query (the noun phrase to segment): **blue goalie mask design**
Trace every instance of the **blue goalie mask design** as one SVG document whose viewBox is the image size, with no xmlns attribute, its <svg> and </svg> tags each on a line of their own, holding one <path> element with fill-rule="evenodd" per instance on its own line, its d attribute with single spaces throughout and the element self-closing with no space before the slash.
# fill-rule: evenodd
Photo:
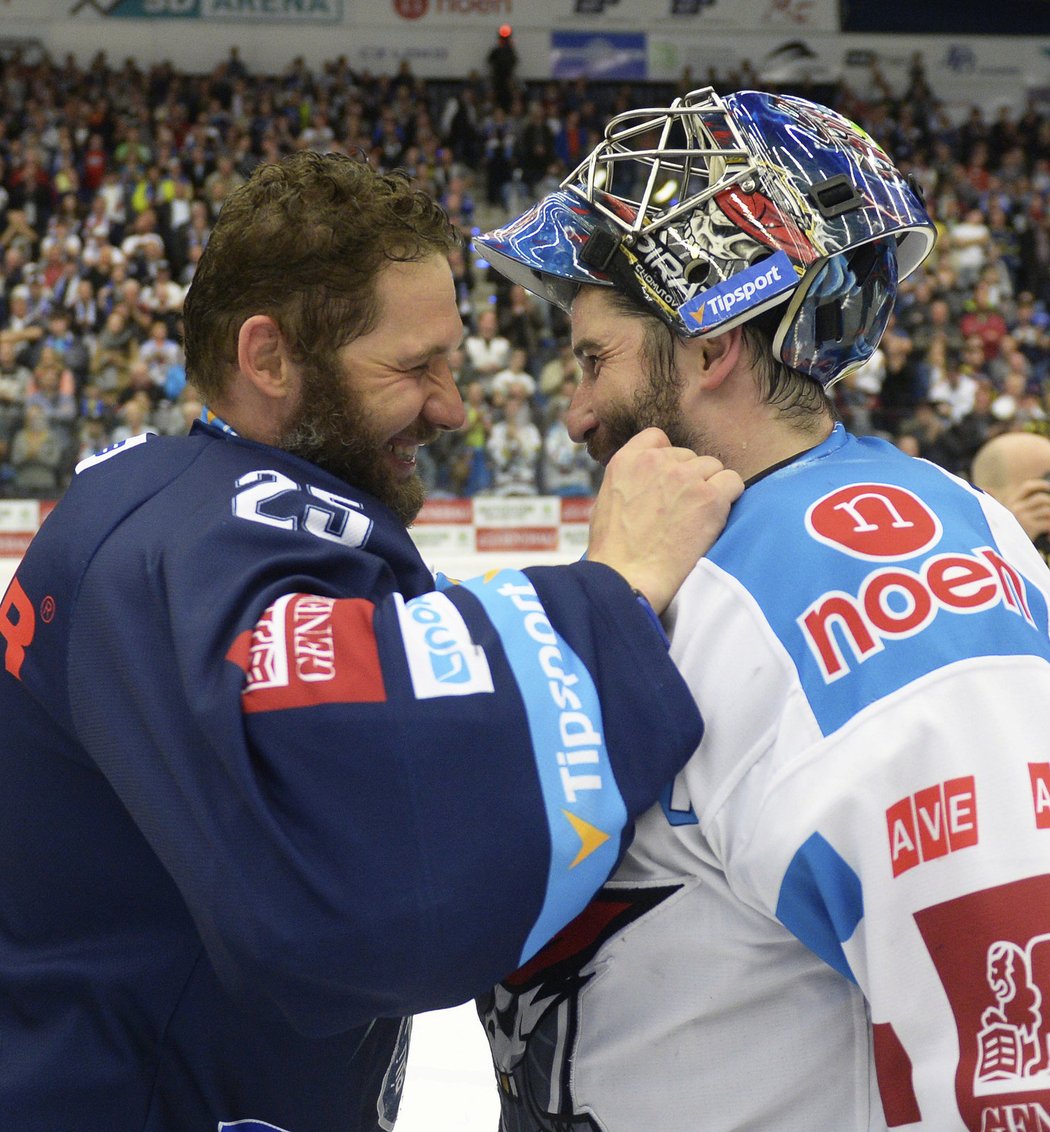
<svg viewBox="0 0 1050 1132">
<path fill-rule="evenodd" d="M 921 264 L 934 246 L 935 229 L 915 189 L 868 134 L 836 112 L 800 98 L 748 91 L 720 97 L 709 87 L 675 100 L 670 107 L 639 109 L 612 118 L 600 143 L 555 191 L 512 222 L 475 239 L 477 250 L 502 274 L 567 310 L 580 284 L 610 285 L 628 293 L 682 336 L 714 335 L 777 307 L 772 351 L 782 362 L 828 385 L 866 360 L 878 344 L 892 309 L 899 281 Z"/>
</svg>

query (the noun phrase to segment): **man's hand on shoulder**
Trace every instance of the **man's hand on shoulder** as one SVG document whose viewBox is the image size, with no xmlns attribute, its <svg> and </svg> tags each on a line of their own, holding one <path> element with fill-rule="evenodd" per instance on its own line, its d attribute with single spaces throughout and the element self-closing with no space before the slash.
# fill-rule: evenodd
<svg viewBox="0 0 1050 1132">
<path fill-rule="evenodd" d="M 726 524 L 731 506 L 743 491 L 743 480 L 712 456 L 698 456 L 688 449 L 673 447 L 663 432 L 651 427 L 631 439 L 609 461 L 591 519 L 588 558 L 616 569 L 632 586 L 643 594 L 658 613 L 663 612 L 698 559 L 709 550 Z"/>
</svg>

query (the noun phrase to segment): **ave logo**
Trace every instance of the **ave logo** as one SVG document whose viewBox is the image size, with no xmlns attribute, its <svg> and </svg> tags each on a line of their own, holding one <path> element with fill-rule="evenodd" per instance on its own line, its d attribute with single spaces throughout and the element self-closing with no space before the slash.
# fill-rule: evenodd
<svg viewBox="0 0 1050 1132">
<path fill-rule="evenodd" d="M 818 500 L 808 509 L 805 519 L 807 530 L 817 540 L 857 558 L 883 561 L 910 558 L 929 550 L 941 539 L 942 529 L 939 519 L 920 498 L 901 486 L 873 483 L 861 483 L 839 488 Z"/>
<path fill-rule="evenodd" d="M 886 817 L 892 871 L 894 878 L 921 864 L 978 844 L 977 805 L 974 777 L 968 776 L 950 780 L 921 790 L 898 801 L 886 811 Z"/>
</svg>

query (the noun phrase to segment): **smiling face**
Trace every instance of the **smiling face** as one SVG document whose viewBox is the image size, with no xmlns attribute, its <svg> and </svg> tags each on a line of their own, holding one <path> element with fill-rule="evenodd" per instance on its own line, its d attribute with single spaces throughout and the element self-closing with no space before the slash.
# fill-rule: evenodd
<svg viewBox="0 0 1050 1132">
<path fill-rule="evenodd" d="M 586 286 L 579 291 L 571 310 L 573 347 L 583 371 L 565 419 L 573 441 L 586 443 L 590 456 L 603 465 L 635 434 L 650 426 L 662 429 L 674 445 L 702 453 L 710 449 L 704 434 L 686 421 L 682 409 L 683 380 L 675 364 L 675 346 L 668 332 L 650 315 L 627 315 L 606 288 Z"/>
<path fill-rule="evenodd" d="M 424 488 L 415 470 L 418 447 L 435 439 L 441 431 L 460 428 L 465 418 L 462 401 L 449 366 L 449 355 L 459 346 L 463 332 L 450 269 L 444 256 L 436 255 L 417 262 L 392 262 L 382 270 L 377 282 L 377 318 L 371 330 L 338 349 L 333 369 L 301 366 L 301 403 L 278 441 L 279 446 L 311 461 L 376 497 L 408 523 L 416 516 L 424 500 Z"/>
</svg>

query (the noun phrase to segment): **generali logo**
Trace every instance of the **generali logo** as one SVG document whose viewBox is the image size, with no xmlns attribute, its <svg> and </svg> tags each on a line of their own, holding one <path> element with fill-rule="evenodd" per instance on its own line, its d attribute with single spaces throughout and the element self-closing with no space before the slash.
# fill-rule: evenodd
<svg viewBox="0 0 1050 1132">
<path fill-rule="evenodd" d="M 976 547 L 972 553 L 950 552 L 929 557 L 916 569 L 892 564 L 933 550 L 942 537 L 942 526 L 936 514 L 914 493 L 895 485 L 864 483 L 837 489 L 814 503 L 805 514 L 806 528 L 814 539 L 854 558 L 883 563 L 864 578 L 855 594 L 838 589 L 821 594 L 796 620 L 827 684 L 835 681 L 884 648 L 887 641 L 913 636 L 925 630 L 942 611 L 969 615 L 1000 605 L 1033 623 L 1023 578 L 993 547 Z"/>
<path fill-rule="evenodd" d="M 968 1132 L 1040 1132 L 1050 1127 L 1050 876 L 1042 875 L 975 892 L 915 913 L 915 920 L 954 1014 L 958 1036 L 955 1090 L 959 1113 Z"/>
</svg>

